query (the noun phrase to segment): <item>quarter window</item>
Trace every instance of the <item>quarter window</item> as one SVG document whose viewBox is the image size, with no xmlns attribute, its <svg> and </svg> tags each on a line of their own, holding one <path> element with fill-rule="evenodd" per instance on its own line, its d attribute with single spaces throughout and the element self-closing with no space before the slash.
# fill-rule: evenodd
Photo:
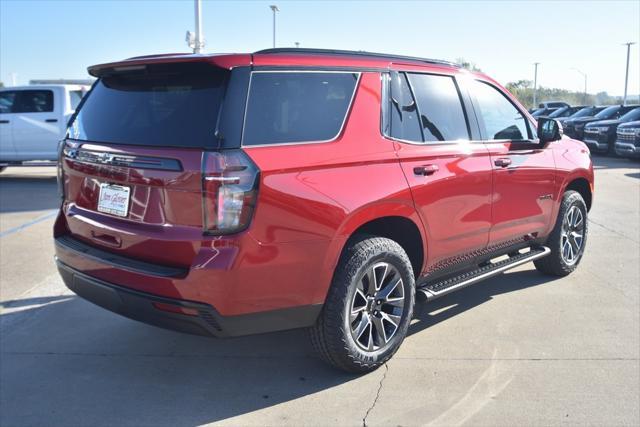
<svg viewBox="0 0 640 427">
<path fill-rule="evenodd" d="M 72 110 L 75 110 L 79 104 L 82 98 L 83 94 L 83 92 L 79 90 L 74 90 L 69 92 L 70 102 L 70 106 Z"/>
<path fill-rule="evenodd" d="M 358 81 L 358 74 L 345 72 L 292 72 L 256 72 L 252 74 L 242 143 L 246 146 L 285 143 L 327 141 L 337 137 L 343 124 Z"/>
<path fill-rule="evenodd" d="M 480 111 L 480 115 L 484 124 L 486 139 L 491 140 L 524 140 L 529 138 L 529 129 L 525 118 L 511 102 L 506 97 L 506 96 L 493 87 L 484 82 L 474 81 L 472 86 L 478 105 Z"/>
</svg>

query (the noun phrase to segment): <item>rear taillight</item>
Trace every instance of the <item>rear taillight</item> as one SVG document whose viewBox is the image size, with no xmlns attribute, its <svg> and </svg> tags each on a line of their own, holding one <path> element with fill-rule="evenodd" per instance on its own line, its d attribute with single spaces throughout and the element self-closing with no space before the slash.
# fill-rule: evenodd
<svg viewBox="0 0 640 427">
<path fill-rule="evenodd" d="M 241 150 L 231 150 L 219 152 L 205 152 L 203 159 L 203 205 L 205 233 L 218 235 L 237 232 L 247 228 L 250 223 L 257 197 L 258 178 L 259 170 L 247 155 Z"/>
</svg>

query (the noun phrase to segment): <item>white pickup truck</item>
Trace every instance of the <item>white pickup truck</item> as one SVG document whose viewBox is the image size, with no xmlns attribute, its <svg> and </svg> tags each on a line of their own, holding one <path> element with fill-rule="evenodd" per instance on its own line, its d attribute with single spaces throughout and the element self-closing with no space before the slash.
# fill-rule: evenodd
<svg viewBox="0 0 640 427">
<path fill-rule="evenodd" d="M 57 157 L 57 144 L 64 137 L 68 120 L 75 110 L 84 94 L 89 90 L 89 86 L 82 85 L 56 84 L 49 85 L 34 85 L 0 88 L 0 172 L 8 166 L 15 166 L 26 165 L 35 161 L 55 161 Z"/>
</svg>

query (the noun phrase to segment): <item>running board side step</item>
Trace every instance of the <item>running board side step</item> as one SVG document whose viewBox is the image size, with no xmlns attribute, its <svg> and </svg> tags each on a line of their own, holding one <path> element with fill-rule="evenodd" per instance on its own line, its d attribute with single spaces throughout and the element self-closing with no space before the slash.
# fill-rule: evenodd
<svg viewBox="0 0 640 427">
<path fill-rule="evenodd" d="M 497 275 L 523 264 L 530 262 L 548 255 L 551 250 L 547 247 L 532 247 L 528 252 L 515 254 L 506 259 L 480 267 L 477 269 L 452 277 L 448 279 L 420 286 L 417 290 L 420 293 L 428 300 L 433 300 L 486 279 Z"/>
</svg>

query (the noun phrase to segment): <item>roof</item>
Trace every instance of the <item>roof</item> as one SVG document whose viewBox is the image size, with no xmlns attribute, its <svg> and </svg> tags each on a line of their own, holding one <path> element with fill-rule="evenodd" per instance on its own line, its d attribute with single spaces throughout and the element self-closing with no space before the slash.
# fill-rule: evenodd
<svg viewBox="0 0 640 427">
<path fill-rule="evenodd" d="M 399 63 L 420 66 L 428 65 L 432 66 L 459 69 L 460 65 L 448 61 L 407 56 L 360 51 L 299 48 L 276 48 L 257 51 L 253 53 L 213 54 L 186 54 L 182 53 L 151 55 L 135 57 L 121 61 L 96 65 L 88 68 L 89 74 L 98 77 L 106 71 L 115 69 L 155 63 L 165 63 L 208 62 L 216 66 L 228 69 L 240 66 L 254 65 L 259 66 L 318 66 L 333 67 L 388 68 L 391 63 Z"/>
</svg>

